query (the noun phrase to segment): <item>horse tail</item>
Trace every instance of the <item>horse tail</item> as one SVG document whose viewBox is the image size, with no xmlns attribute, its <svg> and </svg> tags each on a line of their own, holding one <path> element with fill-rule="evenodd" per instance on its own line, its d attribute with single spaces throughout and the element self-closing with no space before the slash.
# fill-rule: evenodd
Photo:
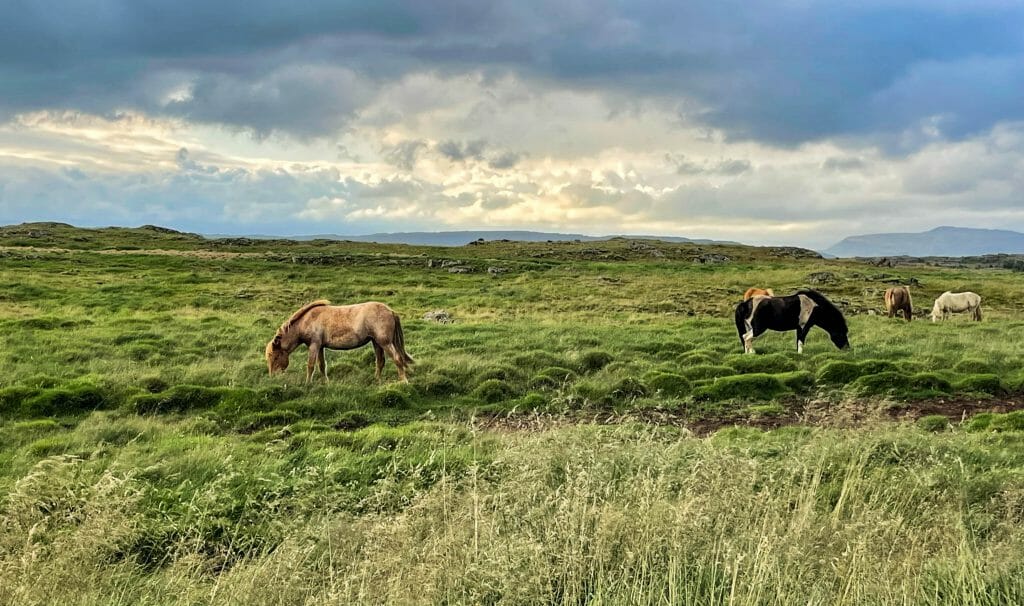
<svg viewBox="0 0 1024 606">
<path fill-rule="evenodd" d="M 978 321 L 982 321 L 982 309 L 980 299 L 977 306 L 975 309 L 975 320 Z"/>
<path fill-rule="evenodd" d="M 904 289 L 904 291 L 906 296 L 905 307 L 906 320 L 909 322 L 912 319 L 913 309 L 912 299 L 909 287 Z"/>
<path fill-rule="evenodd" d="M 404 335 L 399 316 L 394 313 L 394 327 L 392 337 L 392 341 L 399 354 L 406 364 L 412 364 L 416 361 L 406 352 L 404 344 Z"/>
</svg>

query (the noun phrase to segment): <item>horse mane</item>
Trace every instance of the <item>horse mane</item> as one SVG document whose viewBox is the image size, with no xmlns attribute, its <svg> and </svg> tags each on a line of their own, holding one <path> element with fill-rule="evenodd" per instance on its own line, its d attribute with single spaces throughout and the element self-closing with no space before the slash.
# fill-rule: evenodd
<svg viewBox="0 0 1024 606">
<path fill-rule="evenodd" d="M 819 292 L 811 289 L 802 289 L 795 294 L 806 296 L 816 303 L 821 311 L 833 322 L 846 331 L 848 330 L 845 319 L 841 311 L 832 302 Z"/>
<path fill-rule="evenodd" d="M 317 300 L 303 306 L 289 317 L 281 326 L 276 333 L 278 335 L 282 335 L 287 332 L 290 327 L 309 311 L 316 307 L 330 305 L 330 302 L 326 300 Z"/>
</svg>

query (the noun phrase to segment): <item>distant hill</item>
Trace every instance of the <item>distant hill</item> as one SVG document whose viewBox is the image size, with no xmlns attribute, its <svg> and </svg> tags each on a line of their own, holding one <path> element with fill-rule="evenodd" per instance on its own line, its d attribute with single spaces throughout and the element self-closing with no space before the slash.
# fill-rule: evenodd
<svg viewBox="0 0 1024 606">
<path fill-rule="evenodd" d="M 654 240 L 677 243 L 712 244 L 738 245 L 736 242 L 668 236 L 629 235 L 625 236 L 591 236 L 579 234 L 572 234 L 512 230 L 508 231 L 457 231 L 380 233 L 356 236 L 350 235 L 321 234 L 297 236 L 248 236 L 263 239 L 285 239 L 303 241 L 320 239 L 327 240 L 340 240 L 389 244 L 404 244 L 428 246 L 462 246 L 481 239 L 488 241 L 503 240 L 532 242 L 555 241 L 603 241 L 618 237 Z M 210 238 L 232 237 L 220 235 L 209 235 Z"/>
<path fill-rule="evenodd" d="M 821 252 L 826 255 L 840 257 L 910 256 L 915 257 L 935 256 L 958 257 L 1002 253 L 1024 253 L 1024 233 L 1005 230 L 966 228 L 942 226 L 922 233 L 890 233 L 852 236 Z"/>
</svg>

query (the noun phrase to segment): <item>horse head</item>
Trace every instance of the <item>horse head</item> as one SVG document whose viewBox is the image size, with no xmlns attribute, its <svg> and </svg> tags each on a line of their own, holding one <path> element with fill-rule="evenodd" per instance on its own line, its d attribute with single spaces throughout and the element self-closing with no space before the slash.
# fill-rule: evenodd
<svg viewBox="0 0 1024 606">
<path fill-rule="evenodd" d="M 272 375 L 277 372 L 281 372 L 287 369 L 289 362 L 289 356 L 282 346 L 281 341 L 281 334 L 277 334 L 267 345 L 265 351 L 269 374 Z"/>
</svg>

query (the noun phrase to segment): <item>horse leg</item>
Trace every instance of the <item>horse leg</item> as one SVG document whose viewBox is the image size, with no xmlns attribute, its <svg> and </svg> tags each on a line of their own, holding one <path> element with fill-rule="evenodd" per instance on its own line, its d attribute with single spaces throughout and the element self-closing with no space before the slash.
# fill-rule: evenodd
<svg viewBox="0 0 1024 606">
<path fill-rule="evenodd" d="M 798 327 L 796 332 L 797 348 L 797 353 L 802 354 L 803 350 L 803 346 L 811 327 L 810 325 L 806 325 Z"/>
<path fill-rule="evenodd" d="M 318 343 L 310 343 L 309 348 L 309 354 L 307 362 L 306 375 L 306 382 L 307 384 L 311 382 L 312 376 L 319 356 L 320 346 Z"/>
<path fill-rule="evenodd" d="M 406 374 L 406 363 L 401 354 L 398 350 L 394 343 L 387 343 L 386 348 L 387 352 L 394 362 L 398 370 L 399 377 L 402 382 L 407 383 L 409 382 Z"/>
<path fill-rule="evenodd" d="M 382 376 L 382 372 L 385 362 L 385 357 L 383 348 L 375 341 L 371 341 L 374 349 L 376 369 L 375 374 L 375 380 L 379 383 Z"/>
<path fill-rule="evenodd" d="M 325 356 L 326 348 L 322 347 L 319 349 L 318 362 L 319 370 L 323 377 L 325 384 L 329 382 L 329 380 L 326 371 L 326 361 Z"/>
</svg>

